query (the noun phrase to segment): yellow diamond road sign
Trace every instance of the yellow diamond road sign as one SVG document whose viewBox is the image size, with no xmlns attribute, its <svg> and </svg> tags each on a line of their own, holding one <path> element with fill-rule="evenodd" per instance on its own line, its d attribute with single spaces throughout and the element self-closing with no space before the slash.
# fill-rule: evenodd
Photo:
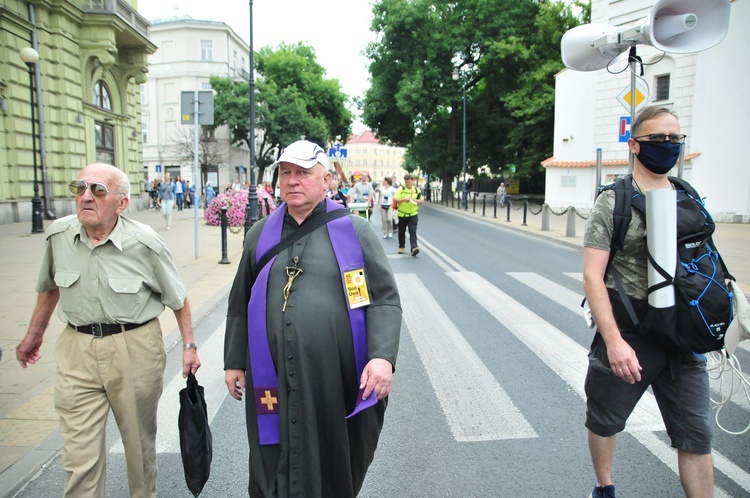
<svg viewBox="0 0 750 498">
<path fill-rule="evenodd" d="M 617 97 L 618 100 L 629 113 L 631 109 L 631 103 L 635 97 L 636 111 L 640 111 L 642 107 L 650 101 L 650 97 L 647 89 L 644 88 L 640 82 L 637 82 L 634 91 L 631 91 L 630 85 L 626 86 L 623 90 Z"/>
</svg>

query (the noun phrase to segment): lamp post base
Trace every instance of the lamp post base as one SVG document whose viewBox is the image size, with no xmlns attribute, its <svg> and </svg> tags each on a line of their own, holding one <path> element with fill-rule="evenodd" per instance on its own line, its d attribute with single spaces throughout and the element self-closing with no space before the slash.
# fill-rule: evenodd
<svg viewBox="0 0 750 498">
<path fill-rule="evenodd" d="M 44 233 L 43 218 L 43 206 L 42 199 L 37 195 L 32 198 L 32 228 L 31 233 Z"/>
</svg>

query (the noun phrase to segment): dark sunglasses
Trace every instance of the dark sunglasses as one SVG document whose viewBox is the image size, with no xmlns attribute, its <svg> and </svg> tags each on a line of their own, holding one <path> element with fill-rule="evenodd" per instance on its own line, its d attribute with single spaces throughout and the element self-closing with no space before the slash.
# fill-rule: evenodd
<svg viewBox="0 0 750 498">
<path fill-rule="evenodd" d="M 648 134 L 632 138 L 637 141 L 648 136 L 648 140 L 642 140 L 651 142 L 662 143 L 666 142 L 667 140 L 672 144 L 678 145 L 684 143 L 687 135 L 681 134 L 674 134 L 669 135 L 663 134 Z"/>
<path fill-rule="evenodd" d="M 88 182 L 80 179 L 69 182 L 68 186 L 70 193 L 78 196 L 83 195 L 88 187 L 93 196 L 100 199 L 105 197 L 111 192 L 105 184 L 96 182 Z M 118 191 L 113 193 L 119 193 Z"/>
</svg>

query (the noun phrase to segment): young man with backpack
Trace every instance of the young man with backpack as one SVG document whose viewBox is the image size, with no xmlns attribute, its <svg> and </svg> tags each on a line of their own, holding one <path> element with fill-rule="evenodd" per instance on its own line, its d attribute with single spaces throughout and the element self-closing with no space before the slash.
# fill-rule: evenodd
<svg viewBox="0 0 750 498">
<path fill-rule="evenodd" d="M 714 479 L 711 451 L 712 427 L 708 380 L 705 357 L 699 354 L 676 351 L 657 341 L 646 317 L 648 291 L 646 234 L 646 216 L 632 207 L 623 243 L 610 260 L 613 237 L 616 190 L 611 188 L 598 196 L 588 221 L 584 236 L 583 286 L 597 329 L 589 355 L 589 366 L 585 382 L 587 398 L 586 424 L 590 451 L 597 482 L 592 497 L 615 497 L 615 490 L 611 476 L 616 434 L 622 431 L 637 402 L 650 385 L 658 403 L 672 446 L 677 449 L 680 480 L 687 497 L 709 497 L 713 495 Z M 678 119 L 670 110 L 662 107 L 650 107 L 639 113 L 632 126 L 628 145 L 636 160 L 631 180 L 635 195 L 643 195 L 651 189 L 675 188 L 667 175 L 678 159 L 685 135 L 681 134 Z M 617 277 L 640 323 L 634 325 L 615 283 Z M 678 203 L 687 198 L 686 191 L 677 188 Z M 678 213 L 678 235 L 681 221 Z"/>
</svg>

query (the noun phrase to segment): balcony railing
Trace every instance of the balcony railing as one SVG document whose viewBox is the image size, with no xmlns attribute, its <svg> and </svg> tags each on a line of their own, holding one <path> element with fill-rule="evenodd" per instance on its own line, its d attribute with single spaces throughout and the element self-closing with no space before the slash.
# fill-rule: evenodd
<svg viewBox="0 0 750 498">
<path fill-rule="evenodd" d="M 71 2 L 85 12 L 92 13 L 107 13 L 116 15 L 130 25 L 133 29 L 146 38 L 149 37 L 149 22 L 144 18 L 124 0 L 74 0 Z"/>
</svg>

